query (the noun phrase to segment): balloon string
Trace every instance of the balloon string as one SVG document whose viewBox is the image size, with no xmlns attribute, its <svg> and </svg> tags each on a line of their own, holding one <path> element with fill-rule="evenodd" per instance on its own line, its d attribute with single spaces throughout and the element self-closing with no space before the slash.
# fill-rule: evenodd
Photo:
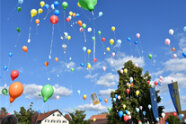
<svg viewBox="0 0 186 124">
<path fill-rule="evenodd" d="M 53 23 L 52 30 L 52 37 L 50 46 L 49 59 L 51 59 L 52 49 L 53 43 L 54 31 L 54 25 Z"/>
<path fill-rule="evenodd" d="M 29 32 L 28 41 L 26 42 L 30 43 L 31 41 L 31 28 L 32 30 L 31 24 L 29 28 Z M 30 25 L 33 19 L 32 17 L 30 23 Z"/>
<path fill-rule="evenodd" d="M 86 34 L 84 30 L 83 33 L 85 44 L 87 42 L 86 38 Z"/>
<path fill-rule="evenodd" d="M 66 11 L 64 9 L 63 13 L 64 11 L 64 33 L 65 31 L 65 24 L 67 23 L 65 23 Z"/>
<path fill-rule="evenodd" d="M 11 59 L 9 57 L 8 67 L 7 72 L 9 69 Z"/>
<path fill-rule="evenodd" d="M 53 10 L 47 10 L 47 13 L 43 19 L 44 19 L 45 21 L 48 16 L 48 14 Z"/>
<path fill-rule="evenodd" d="M 94 29 L 94 38 L 93 51 L 93 60 L 95 58 L 96 50 L 96 43 L 95 30 L 95 23 L 93 19 Z M 92 10 L 92 14 L 94 18 L 94 12 Z"/>
</svg>

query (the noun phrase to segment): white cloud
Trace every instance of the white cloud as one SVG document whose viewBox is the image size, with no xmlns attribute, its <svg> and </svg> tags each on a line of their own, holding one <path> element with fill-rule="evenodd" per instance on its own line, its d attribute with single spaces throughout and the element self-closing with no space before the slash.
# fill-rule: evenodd
<svg viewBox="0 0 186 124">
<path fill-rule="evenodd" d="M 95 105 L 91 104 L 83 104 L 85 105 L 80 105 L 76 108 L 79 110 L 88 111 L 107 111 L 107 107 L 103 106 L 100 104 Z"/>
<path fill-rule="evenodd" d="M 115 89 L 107 89 L 105 90 L 101 90 L 99 91 L 99 95 L 104 96 L 108 96 L 106 97 L 110 96 L 111 92 L 115 91 Z"/>
<path fill-rule="evenodd" d="M 182 71 L 186 71 L 186 59 L 182 58 L 184 59 L 171 59 L 165 62 L 164 67 L 165 65 L 165 70 L 168 71 L 177 72 Z"/>
<path fill-rule="evenodd" d="M 90 79 L 94 79 L 99 75 L 97 73 L 92 75 L 90 74 L 86 75 L 85 78 Z"/>
<path fill-rule="evenodd" d="M 26 98 L 35 98 L 37 99 L 42 97 L 38 96 L 41 92 L 42 87 L 43 87 L 42 85 L 32 84 L 25 84 L 24 87 L 24 94 Z M 53 98 L 54 97 L 58 95 L 59 96 L 68 96 L 72 94 L 72 90 L 66 88 L 62 86 L 60 86 L 57 84 L 53 86 L 54 90 Z"/>
<path fill-rule="evenodd" d="M 118 75 L 115 75 L 111 73 L 108 73 L 104 75 L 99 78 L 99 80 L 97 80 L 96 84 L 99 85 L 105 86 L 108 87 L 113 86 L 117 83 L 114 82 L 118 80 Z"/>
<path fill-rule="evenodd" d="M 60 65 L 52 68 L 51 73 L 56 73 L 69 72 L 71 71 L 71 68 L 75 68 L 76 65 L 74 61 L 73 63 L 72 61 L 68 63 L 63 61 L 58 62 L 60 63 Z"/>
<path fill-rule="evenodd" d="M 186 51 L 186 36 L 182 36 L 184 37 L 181 37 L 179 44 L 180 49 L 184 51 Z"/>
<path fill-rule="evenodd" d="M 124 63 L 130 60 L 134 61 L 132 62 L 139 65 L 140 66 L 144 66 L 144 62 L 145 64 L 144 59 L 143 57 L 138 57 L 128 56 L 122 53 L 120 53 L 120 56 L 116 59 L 112 57 L 111 58 L 107 58 L 106 60 L 110 65 L 110 66 L 116 70 L 121 69 L 123 67 Z"/>
</svg>

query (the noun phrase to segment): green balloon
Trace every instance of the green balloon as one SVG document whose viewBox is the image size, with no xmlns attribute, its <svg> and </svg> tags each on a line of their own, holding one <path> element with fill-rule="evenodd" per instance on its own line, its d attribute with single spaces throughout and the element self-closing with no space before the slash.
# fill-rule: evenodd
<svg viewBox="0 0 186 124">
<path fill-rule="evenodd" d="M 112 108 L 113 107 L 109 107 L 108 110 L 110 112 Z"/>
<path fill-rule="evenodd" d="M 4 95 L 8 95 L 8 91 L 5 87 L 3 90 L 2 88 L 2 94 Z"/>
<path fill-rule="evenodd" d="M 74 68 L 71 68 L 72 73 L 74 70 Z"/>
<path fill-rule="evenodd" d="M 17 11 L 19 12 L 23 9 L 21 7 L 17 7 Z"/>
<path fill-rule="evenodd" d="M 54 90 L 52 86 L 48 84 L 49 85 L 45 85 L 42 89 L 41 92 L 42 98 L 43 96 L 43 101 L 46 102 L 51 96 L 52 98 L 52 96 L 54 92 Z"/>
<path fill-rule="evenodd" d="M 77 110 L 75 106 L 73 109 L 75 112 Z"/>
<path fill-rule="evenodd" d="M 84 22 L 82 25 L 82 28 L 86 29 L 84 28 L 86 28 L 86 24 Z"/>
<path fill-rule="evenodd" d="M 21 29 L 18 27 L 16 28 L 17 32 L 21 32 Z"/>
<path fill-rule="evenodd" d="M 64 1 L 62 4 L 63 9 L 66 10 L 67 6 L 68 8 L 68 3 Z"/>
<path fill-rule="evenodd" d="M 81 5 L 81 7 L 87 10 L 92 11 L 93 11 L 97 3 L 97 0 L 78 0 L 80 5 Z"/>
<path fill-rule="evenodd" d="M 101 31 L 99 29 L 98 34 L 99 35 L 101 35 Z"/>
<path fill-rule="evenodd" d="M 95 40 L 95 37 L 93 35 L 92 40 Z"/>
<path fill-rule="evenodd" d="M 149 59 L 152 59 L 152 54 L 150 54 L 148 55 Z"/>
</svg>

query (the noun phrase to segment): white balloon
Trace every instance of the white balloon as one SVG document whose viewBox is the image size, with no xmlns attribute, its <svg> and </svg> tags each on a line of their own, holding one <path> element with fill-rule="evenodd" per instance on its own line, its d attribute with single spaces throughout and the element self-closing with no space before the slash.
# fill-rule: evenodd
<svg viewBox="0 0 186 124">
<path fill-rule="evenodd" d="M 65 44 L 63 44 L 62 47 L 65 51 L 67 47 L 67 45 Z"/>
<path fill-rule="evenodd" d="M 120 73 L 123 74 L 123 70 L 121 68 Z"/>
<path fill-rule="evenodd" d="M 165 40 L 165 44 L 169 46 L 171 42 L 169 38 L 166 38 Z"/>
<path fill-rule="evenodd" d="M 142 106 L 139 107 L 141 111 L 143 108 Z"/>
<path fill-rule="evenodd" d="M 88 30 L 88 32 L 92 32 L 92 28 L 90 27 L 86 30 Z"/>
<path fill-rule="evenodd" d="M 128 119 L 131 119 L 131 115 L 127 116 L 130 118 Z"/>
<path fill-rule="evenodd" d="M 77 90 L 77 92 L 80 96 L 81 91 L 79 90 Z"/>
<path fill-rule="evenodd" d="M 56 96 L 56 99 L 59 100 L 60 98 L 60 96 Z"/>
<path fill-rule="evenodd" d="M 165 113 L 163 113 L 161 114 L 163 118 L 165 117 Z"/>
<path fill-rule="evenodd" d="M 51 8 L 54 10 L 55 9 L 54 4 L 51 4 Z"/>
<path fill-rule="evenodd" d="M 140 38 L 140 33 L 137 33 L 136 36 L 138 38 Z"/>
<path fill-rule="evenodd" d="M 121 98 L 121 96 L 118 96 L 118 100 L 122 99 Z"/>
<path fill-rule="evenodd" d="M 115 56 L 115 52 L 112 52 L 112 56 L 114 57 Z"/>
<path fill-rule="evenodd" d="M 99 14 L 100 17 L 103 16 L 103 12 L 100 11 Z"/>
<path fill-rule="evenodd" d="M 104 65 L 102 68 L 103 71 L 106 71 L 106 67 Z"/>
<path fill-rule="evenodd" d="M 174 34 L 174 30 L 173 29 L 169 29 L 169 34 L 172 35 Z"/>
<path fill-rule="evenodd" d="M 177 57 L 177 55 L 175 54 L 173 54 L 173 58 L 176 59 Z"/>
</svg>

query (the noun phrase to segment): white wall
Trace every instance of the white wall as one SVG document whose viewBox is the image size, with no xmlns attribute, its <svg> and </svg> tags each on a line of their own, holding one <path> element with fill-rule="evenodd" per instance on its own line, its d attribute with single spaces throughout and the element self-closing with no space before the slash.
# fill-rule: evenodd
<svg viewBox="0 0 186 124">
<path fill-rule="evenodd" d="M 69 124 L 69 121 L 65 118 L 63 117 L 65 116 L 61 115 L 58 111 L 56 112 L 52 114 L 48 117 L 44 119 L 41 123 L 42 124 Z M 54 120 L 52 123 L 51 120 Z M 60 119 L 61 122 L 59 122 Z M 56 116 L 59 115 L 61 116 Z M 44 121 L 47 120 L 46 122 Z M 54 116 L 52 115 L 54 114 Z M 54 121 L 55 121 L 55 122 L 54 123 Z M 57 123 L 57 121 L 58 121 L 58 122 Z"/>
</svg>

